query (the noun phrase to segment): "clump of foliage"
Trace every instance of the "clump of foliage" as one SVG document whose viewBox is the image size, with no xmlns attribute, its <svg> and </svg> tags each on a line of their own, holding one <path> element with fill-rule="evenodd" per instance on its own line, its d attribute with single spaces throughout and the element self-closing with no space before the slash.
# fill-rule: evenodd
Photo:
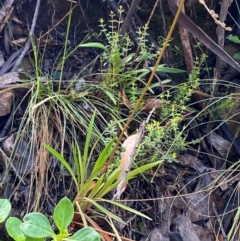
<svg viewBox="0 0 240 241">
<path fill-rule="evenodd" d="M 146 162 L 158 161 L 159 160 L 171 162 L 176 161 L 177 153 L 185 149 L 186 147 L 186 140 L 185 127 L 181 125 L 187 110 L 187 105 L 191 97 L 194 92 L 199 86 L 199 76 L 202 64 L 205 62 L 206 56 L 207 55 L 203 55 L 199 60 L 197 57 L 194 68 L 187 83 L 183 83 L 177 87 L 177 91 L 172 93 L 168 90 L 164 92 L 159 95 L 161 106 L 160 115 L 159 120 L 154 120 L 150 123 L 147 126 L 146 134 L 142 142 L 139 147 L 137 155 L 137 162 L 142 159 Z"/>
<path fill-rule="evenodd" d="M 101 34 L 106 37 L 106 50 L 101 54 L 102 64 L 102 73 L 104 73 L 105 77 L 102 84 L 106 89 L 111 88 L 120 91 L 124 90 L 127 93 L 132 105 L 136 102 L 137 98 L 141 93 L 142 89 L 138 87 L 141 85 L 146 86 L 145 78 L 151 71 L 151 61 L 155 61 L 158 53 L 152 44 L 149 45 L 147 38 L 147 26 L 138 29 L 137 34 L 138 43 L 136 48 L 128 35 L 121 36 L 119 32 L 121 25 L 121 15 L 123 10 L 119 8 L 119 20 L 112 11 L 110 14 L 110 25 L 106 26 L 104 20 L 100 19 Z M 168 73 L 179 73 L 184 71 L 165 67 L 164 65 L 159 65 L 156 71 Z M 152 84 L 149 89 L 152 93 L 152 89 L 159 85 Z M 167 79 L 163 84 L 170 82 Z M 123 99 L 123 94 L 120 95 Z"/>
<path fill-rule="evenodd" d="M 68 40 L 70 28 L 71 16 L 69 16 L 68 24 L 66 32 L 66 38 L 60 63 L 53 67 L 59 70 L 59 78 L 57 83 L 52 76 L 43 73 L 41 69 L 41 58 L 45 55 L 39 56 L 40 48 L 32 39 L 34 70 L 34 76 L 30 81 L 32 85 L 26 96 L 27 101 L 27 105 L 17 133 L 13 150 L 10 158 L 14 159 L 18 149 L 23 148 L 21 157 L 19 159 L 19 167 L 28 172 L 27 167 L 37 167 L 32 169 L 32 180 L 36 180 L 36 188 L 32 189 L 34 193 L 29 194 L 34 197 L 32 207 L 38 211 L 40 201 L 43 197 L 42 190 L 48 192 L 48 188 L 46 174 L 49 170 L 51 161 L 48 151 L 44 148 L 43 143 L 46 143 L 63 153 L 66 148 L 71 149 L 71 141 L 78 139 L 78 144 L 84 137 L 85 133 L 88 128 L 91 118 L 91 112 L 97 111 L 97 122 L 104 128 L 108 122 L 102 112 L 103 106 L 109 117 L 115 120 L 118 119 L 117 112 L 112 109 L 112 106 L 96 95 L 92 84 L 85 83 L 79 91 L 74 91 L 75 79 L 66 87 L 63 86 L 64 72 L 64 67 L 67 60 L 77 49 L 92 47 L 92 48 L 105 49 L 104 45 L 100 43 L 79 43 L 74 50 L 68 48 Z M 100 135 L 100 131 L 95 122 L 92 138 L 93 143 Z M 104 94 L 108 95 L 107 89 Z M 22 176 L 27 173 L 21 173 Z M 26 144 L 23 147 L 22 143 Z"/>
<path fill-rule="evenodd" d="M 98 202 L 108 202 L 119 207 L 146 218 L 148 217 L 135 210 L 120 203 L 103 199 L 105 195 L 112 191 L 116 188 L 120 181 L 118 177 L 121 171 L 120 166 L 115 166 L 106 174 L 103 170 L 112 152 L 114 139 L 111 139 L 99 155 L 96 160 L 93 160 L 94 150 L 96 148 L 98 141 L 94 143 L 93 147 L 90 146 L 90 142 L 93 131 L 93 127 L 95 118 L 95 114 L 94 114 L 89 125 L 84 148 L 80 148 L 76 142 L 73 144 L 72 151 L 74 161 L 73 166 L 58 152 L 49 146 L 45 145 L 46 149 L 55 157 L 59 160 L 61 164 L 65 167 L 70 174 L 76 186 L 77 192 L 74 202 L 76 205 L 80 213 L 84 214 L 82 218 L 88 213 L 89 219 L 91 212 L 95 213 L 100 212 L 120 222 L 125 223 L 121 218 L 110 212 L 102 205 Z M 135 169 L 128 173 L 127 179 L 131 179 L 155 166 L 159 165 L 159 161 L 148 164 L 145 164 Z M 91 208 L 95 205 L 95 209 Z"/>
<path fill-rule="evenodd" d="M 36 240 L 43 241 L 50 237 L 52 241 L 53 240 L 60 240 L 58 241 L 67 240 L 79 240 L 100 241 L 101 237 L 98 232 L 95 231 L 95 229 L 89 227 L 85 227 L 76 232 L 72 235 L 69 231 L 68 228 L 72 221 L 74 216 L 74 208 L 72 203 L 67 197 L 61 199 L 54 209 L 53 218 L 54 223 L 60 232 L 57 234 L 55 233 L 49 221 L 46 216 L 39 212 L 35 212 L 29 213 L 23 217 L 23 221 L 15 217 L 9 217 L 6 222 L 6 229 L 8 234 L 16 241 L 23 241 L 27 240 L 31 241 Z M 0 223 L 4 222 L 8 216 L 11 210 L 11 204 L 9 200 L 5 199 L 0 199 Z"/>
</svg>

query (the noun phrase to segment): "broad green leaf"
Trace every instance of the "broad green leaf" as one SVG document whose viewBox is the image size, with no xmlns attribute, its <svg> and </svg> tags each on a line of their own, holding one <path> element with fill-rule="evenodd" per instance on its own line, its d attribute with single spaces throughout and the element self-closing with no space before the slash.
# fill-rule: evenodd
<svg viewBox="0 0 240 241">
<path fill-rule="evenodd" d="M 235 43 L 240 44 L 240 39 L 235 35 L 230 34 L 227 38 L 229 40 Z"/>
<path fill-rule="evenodd" d="M 8 216 L 11 210 L 11 204 L 9 200 L 5 199 L 0 199 L 0 223 L 2 223 Z"/>
<path fill-rule="evenodd" d="M 233 57 L 235 58 L 233 59 L 240 60 L 240 52 L 236 52 L 238 53 L 235 53 Z"/>
<path fill-rule="evenodd" d="M 34 238 L 27 236 L 26 235 L 25 241 L 45 241 L 45 239 L 43 238 Z"/>
<path fill-rule="evenodd" d="M 23 219 L 23 223 L 20 226 L 22 230 L 27 236 L 35 238 L 43 238 L 55 236 L 55 234 L 47 218 L 43 214 L 36 212 L 35 212 L 27 214 Z"/>
<path fill-rule="evenodd" d="M 55 236 L 54 237 L 54 241 L 61 241 L 65 238 L 69 237 L 69 233 L 64 233 L 66 234 L 59 234 Z"/>
<path fill-rule="evenodd" d="M 74 214 L 74 208 L 72 203 L 68 198 L 64 197 L 65 198 L 61 199 L 57 205 L 54 210 L 53 219 L 57 227 L 62 234 L 66 233 L 67 228 L 71 222 L 73 218 Z"/>
<path fill-rule="evenodd" d="M 6 224 L 6 228 L 9 236 L 13 238 L 14 240 L 19 241 L 24 241 L 25 239 L 25 235 L 21 229 L 20 226 L 22 222 L 21 221 L 21 220 L 15 217 L 11 217 L 7 220 Z"/>
<path fill-rule="evenodd" d="M 68 238 L 63 239 L 65 240 L 78 241 L 101 241 L 101 237 L 99 233 L 94 229 L 89 227 L 85 227 L 78 231 L 72 236 Z"/>
<path fill-rule="evenodd" d="M 106 46 L 100 43 L 96 42 L 89 42 L 91 43 L 79 44 L 78 47 L 84 47 L 99 48 L 105 50 L 107 50 Z"/>
</svg>

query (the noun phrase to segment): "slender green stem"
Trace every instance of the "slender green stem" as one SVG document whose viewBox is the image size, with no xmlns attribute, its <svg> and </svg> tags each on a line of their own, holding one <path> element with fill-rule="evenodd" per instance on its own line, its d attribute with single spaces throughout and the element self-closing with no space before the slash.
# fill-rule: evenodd
<svg viewBox="0 0 240 241">
<path fill-rule="evenodd" d="M 70 29 L 71 20 L 72 14 L 72 5 L 69 7 L 71 8 L 69 12 L 68 22 L 67 25 L 66 38 L 64 44 L 64 48 L 62 60 L 61 65 L 60 77 L 59 80 L 58 91 L 60 91 L 63 78 L 64 68 L 65 62 L 67 58 L 67 52 L 68 40 Z"/>
</svg>

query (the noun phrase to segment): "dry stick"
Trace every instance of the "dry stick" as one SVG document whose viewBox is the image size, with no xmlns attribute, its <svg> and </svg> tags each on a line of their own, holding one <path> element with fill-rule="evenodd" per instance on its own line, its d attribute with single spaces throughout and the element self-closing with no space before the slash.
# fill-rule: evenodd
<svg viewBox="0 0 240 241">
<path fill-rule="evenodd" d="M 0 32 L 2 32 L 2 31 L 5 26 L 11 19 L 13 10 L 14 10 L 14 7 L 12 7 L 7 11 L 8 12 L 4 14 L 8 14 L 5 16 L 4 22 L 0 25 Z M 1 19 L 0 22 L 2 22 Z"/>
<path fill-rule="evenodd" d="M 121 31 L 120 29 L 120 34 L 125 34 L 128 28 L 130 22 L 137 8 L 138 7 L 141 0 L 133 0 L 130 7 L 126 17 L 122 26 Z"/>
<path fill-rule="evenodd" d="M 240 72 L 240 65 L 225 51 L 217 44 L 201 29 L 191 20 L 184 14 L 180 13 L 178 20 L 183 26 L 188 31 L 191 33 L 202 43 L 210 50 L 218 56 L 220 57 L 226 62 L 234 68 Z M 168 4 L 170 9 L 175 16 L 176 10 L 177 12 L 178 7 L 175 2 L 176 1 L 170 0 L 168 0 Z"/>
<path fill-rule="evenodd" d="M 117 185 L 117 190 L 113 197 L 113 200 L 119 200 L 122 192 L 122 189 L 127 179 L 127 175 L 129 172 L 131 168 L 133 162 L 136 155 L 137 150 L 144 136 L 144 133 L 146 126 L 148 123 L 150 119 L 150 118 L 155 110 L 155 108 L 153 108 L 149 114 L 146 121 L 143 121 L 143 122 L 140 127 L 139 130 L 138 134 L 137 139 L 135 142 L 134 147 L 131 152 L 130 155 L 130 160 L 126 169 L 125 171 L 124 169 L 124 175 L 123 173 L 122 179 L 118 186 Z"/>
<path fill-rule="evenodd" d="M 162 5 L 162 1 L 160 1 L 159 4 L 159 9 L 160 17 L 162 21 L 163 33 L 163 37 L 165 38 L 167 34 L 166 25 L 166 23 L 163 9 Z"/>
<path fill-rule="evenodd" d="M 26 185 L 25 181 L 24 181 L 22 176 L 21 178 L 21 176 L 18 172 L 18 171 L 13 164 L 11 158 L 10 159 L 0 147 L 0 152 L 2 156 L 6 169 L 7 169 L 8 165 L 10 166 L 15 174 L 23 184 L 24 185 Z M 4 170 L 5 173 L 8 170 Z"/>
<path fill-rule="evenodd" d="M 20 55 L 24 48 L 25 47 L 22 47 L 19 49 L 11 55 L 8 59 L 3 65 L 0 70 L 0 76 L 2 76 L 11 69 L 15 62 L 16 62 L 16 58 Z"/>
<path fill-rule="evenodd" d="M 168 43 L 169 42 L 173 31 L 175 27 L 180 14 L 184 4 L 185 0 L 182 0 L 175 16 L 172 24 L 165 41 L 163 46 L 159 53 L 159 54 L 158 58 L 146 85 L 142 92 L 142 93 L 137 102 L 125 125 L 116 142 L 116 144 L 110 157 L 106 165 L 101 173 L 101 174 L 106 173 L 106 171 L 108 167 L 112 162 L 116 151 L 120 143 L 125 132 L 134 116 L 136 112 L 139 108 L 144 96 L 148 89 L 156 72 L 157 67 L 159 64 L 163 56 L 163 55 Z"/>
<path fill-rule="evenodd" d="M 228 10 L 229 6 L 230 7 L 232 0 L 222 0 L 221 5 L 221 7 L 219 19 L 220 22 L 225 22 Z M 225 33 L 225 29 L 219 24 L 217 28 L 218 42 L 218 44 L 222 49 L 224 45 Z M 220 79 L 222 70 L 222 60 L 219 56 L 218 58 L 217 56 L 216 67 L 214 75 L 215 82 L 217 82 L 218 79 Z M 214 83 L 213 88 L 213 93 L 215 93 L 217 91 L 216 84 L 217 83 Z"/>
<path fill-rule="evenodd" d="M 29 33 L 29 37 L 26 43 L 22 52 L 17 60 L 14 65 L 11 71 L 11 72 L 15 72 L 21 63 L 22 61 L 29 49 L 30 48 L 31 38 L 33 36 L 35 28 L 38 15 L 39 11 L 40 5 L 41 0 L 37 0 L 37 2 L 33 18 L 31 28 Z"/>
<path fill-rule="evenodd" d="M 147 26 L 149 26 L 150 22 L 152 18 L 156 8 L 157 8 L 159 0 L 156 0 L 156 1 L 152 10 L 149 17 L 147 22 L 146 25 Z"/>
<path fill-rule="evenodd" d="M 184 57 L 186 65 L 188 75 L 189 74 L 190 74 L 193 69 L 194 65 L 193 57 L 192 52 L 189 36 L 188 31 L 183 27 L 181 23 L 179 23 L 179 30 L 181 42 L 183 49 Z M 177 4 L 179 4 L 180 0 L 176 0 Z M 182 11 L 184 14 L 185 12 L 184 7 Z"/>
<path fill-rule="evenodd" d="M 14 0 L 5 0 L 0 10 L 1 14 L 0 15 L 0 22 L 4 25 L 0 25 L 0 30 L 1 32 L 3 28 L 8 19 L 7 20 L 5 17 L 7 16 L 7 19 L 10 16 L 8 16 L 7 15 L 9 14 L 9 10 L 10 11 L 13 4 Z M 5 23 L 2 23 L 3 22 Z"/>
<path fill-rule="evenodd" d="M 13 121 L 13 119 L 15 112 L 14 114 L 15 110 L 15 107 L 13 106 L 11 113 L 8 118 L 6 122 L 5 123 L 5 124 L 0 133 L 0 138 L 2 138 L 7 135 L 7 133 L 9 129 L 9 128 L 11 125 Z"/>
<path fill-rule="evenodd" d="M 227 241 L 228 240 L 224 229 L 222 225 L 222 222 L 216 209 L 215 202 L 213 202 L 212 205 L 214 214 L 216 215 L 220 228 L 225 241 Z"/>
</svg>

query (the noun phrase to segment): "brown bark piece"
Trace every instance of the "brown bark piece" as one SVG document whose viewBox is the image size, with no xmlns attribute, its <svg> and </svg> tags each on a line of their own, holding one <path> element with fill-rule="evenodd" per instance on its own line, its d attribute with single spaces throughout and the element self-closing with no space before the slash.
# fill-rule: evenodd
<svg viewBox="0 0 240 241">
<path fill-rule="evenodd" d="M 188 215 L 182 214 L 175 218 L 174 221 L 175 222 L 182 239 L 182 240 L 187 241 L 201 241 L 195 232 L 193 225 Z"/>
</svg>

